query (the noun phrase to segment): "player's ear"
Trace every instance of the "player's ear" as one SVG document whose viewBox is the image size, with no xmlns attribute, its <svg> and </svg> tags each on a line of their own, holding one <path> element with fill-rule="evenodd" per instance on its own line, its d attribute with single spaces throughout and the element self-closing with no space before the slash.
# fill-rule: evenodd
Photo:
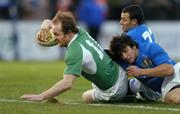
<svg viewBox="0 0 180 114">
<path fill-rule="evenodd" d="M 133 50 L 137 50 L 137 47 L 135 45 L 131 47 Z"/>
<path fill-rule="evenodd" d="M 132 21 L 133 25 L 137 25 L 138 23 L 137 19 L 132 19 Z"/>
</svg>

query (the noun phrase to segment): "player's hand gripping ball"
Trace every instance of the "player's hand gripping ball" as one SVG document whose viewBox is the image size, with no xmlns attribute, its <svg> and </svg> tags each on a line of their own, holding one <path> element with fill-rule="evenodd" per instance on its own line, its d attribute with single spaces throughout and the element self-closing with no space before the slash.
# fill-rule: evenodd
<svg viewBox="0 0 180 114">
<path fill-rule="evenodd" d="M 45 47 L 49 47 L 54 46 L 58 44 L 57 40 L 54 38 L 54 34 L 52 33 L 51 29 L 41 29 L 37 34 L 36 39 L 38 44 Z"/>
</svg>

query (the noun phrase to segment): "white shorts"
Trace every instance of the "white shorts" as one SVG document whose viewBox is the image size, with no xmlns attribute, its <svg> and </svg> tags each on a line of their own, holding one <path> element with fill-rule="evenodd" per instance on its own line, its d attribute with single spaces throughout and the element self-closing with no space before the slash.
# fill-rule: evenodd
<svg viewBox="0 0 180 114">
<path fill-rule="evenodd" d="M 172 76 L 165 77 L 161 88 L 162 94 L 162 99 L 164 102 L 165 97 L 170 90 L 174 87 L 178 85 L 180 85 L 180 62 L 179 62 L 175 64 L 174 67 L 174 75 Z"/>
<path fill-rule="evenodd" d="M 123 99 L 126 95 L 128 87 L 128 81 L 126 73 L 120 66 L 119 69 L 119 76 L 116 83 L 110 88 L 109 89 L 104 91 L 99 89 L 95 84 L 92 84 L 92 85 L 95 90 L 92 94 L 92 97 L 95 102 L 111 101 L 119 100 L 117 101 L 123 100 Z"/>
</svg>

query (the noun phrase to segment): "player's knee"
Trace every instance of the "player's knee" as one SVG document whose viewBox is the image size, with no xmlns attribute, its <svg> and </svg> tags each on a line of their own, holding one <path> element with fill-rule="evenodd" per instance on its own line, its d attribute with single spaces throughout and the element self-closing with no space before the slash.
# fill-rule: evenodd
<svg viewBox="0 0 180 114">
<path fill-rule="evenodd" d="M 138 92 L 139 92 L 140 84 L 140 82 L 135 78 L 131 78 L 133 79 L 130 79 L 128 83 L 129 83 L 129 88 L 132 93 L 135 94 Z"/>
<path fill-rule="evenodd" d="M 82 98 L 83 102 L 88 103 L 92 103 L 93 102 L 92 95 L 90 91 L 87 91 L 82 94 Z"/>
<path fill-rule="evenodd" d="M 179 97 L 175 95 L 170 95 L 165 98 L 165 103 L 172 104 L 180 104 L 180 98 L 179 100 L 180 97 Z"/>
</svg>

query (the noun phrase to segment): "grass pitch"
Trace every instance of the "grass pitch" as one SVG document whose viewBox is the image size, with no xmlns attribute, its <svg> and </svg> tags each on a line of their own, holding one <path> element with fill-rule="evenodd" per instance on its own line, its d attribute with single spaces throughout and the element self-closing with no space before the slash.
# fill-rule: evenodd
<svg viewBox="0 0 180 114">
<path fill-rule="evenodd" d="M 60 102 L 58 103 L 49 103 L 45 102 L 43 103 L 29 102 L 22 100 L 19 98 L 22 94 L 27 93 L 39 93 L 45 90 L 50 87 L 58 81 L 62 79 L 64 67 L 65 67 L 63 62 L 54 61 L 56 62 L 0 62 L 0 114 L 99 114 L 156 114 L 180 114 L 180 105 L 169 105 L 158 102 L 150 103 L 130 103 L 108 104 L 84 104 L 81 100 L 81 94 L 86 90 L 91 88 L 91 83 L 87 81 L 81 77 L 77 80 L 73 88 L 69 91 L 57 97 Z"/>
</svg>

